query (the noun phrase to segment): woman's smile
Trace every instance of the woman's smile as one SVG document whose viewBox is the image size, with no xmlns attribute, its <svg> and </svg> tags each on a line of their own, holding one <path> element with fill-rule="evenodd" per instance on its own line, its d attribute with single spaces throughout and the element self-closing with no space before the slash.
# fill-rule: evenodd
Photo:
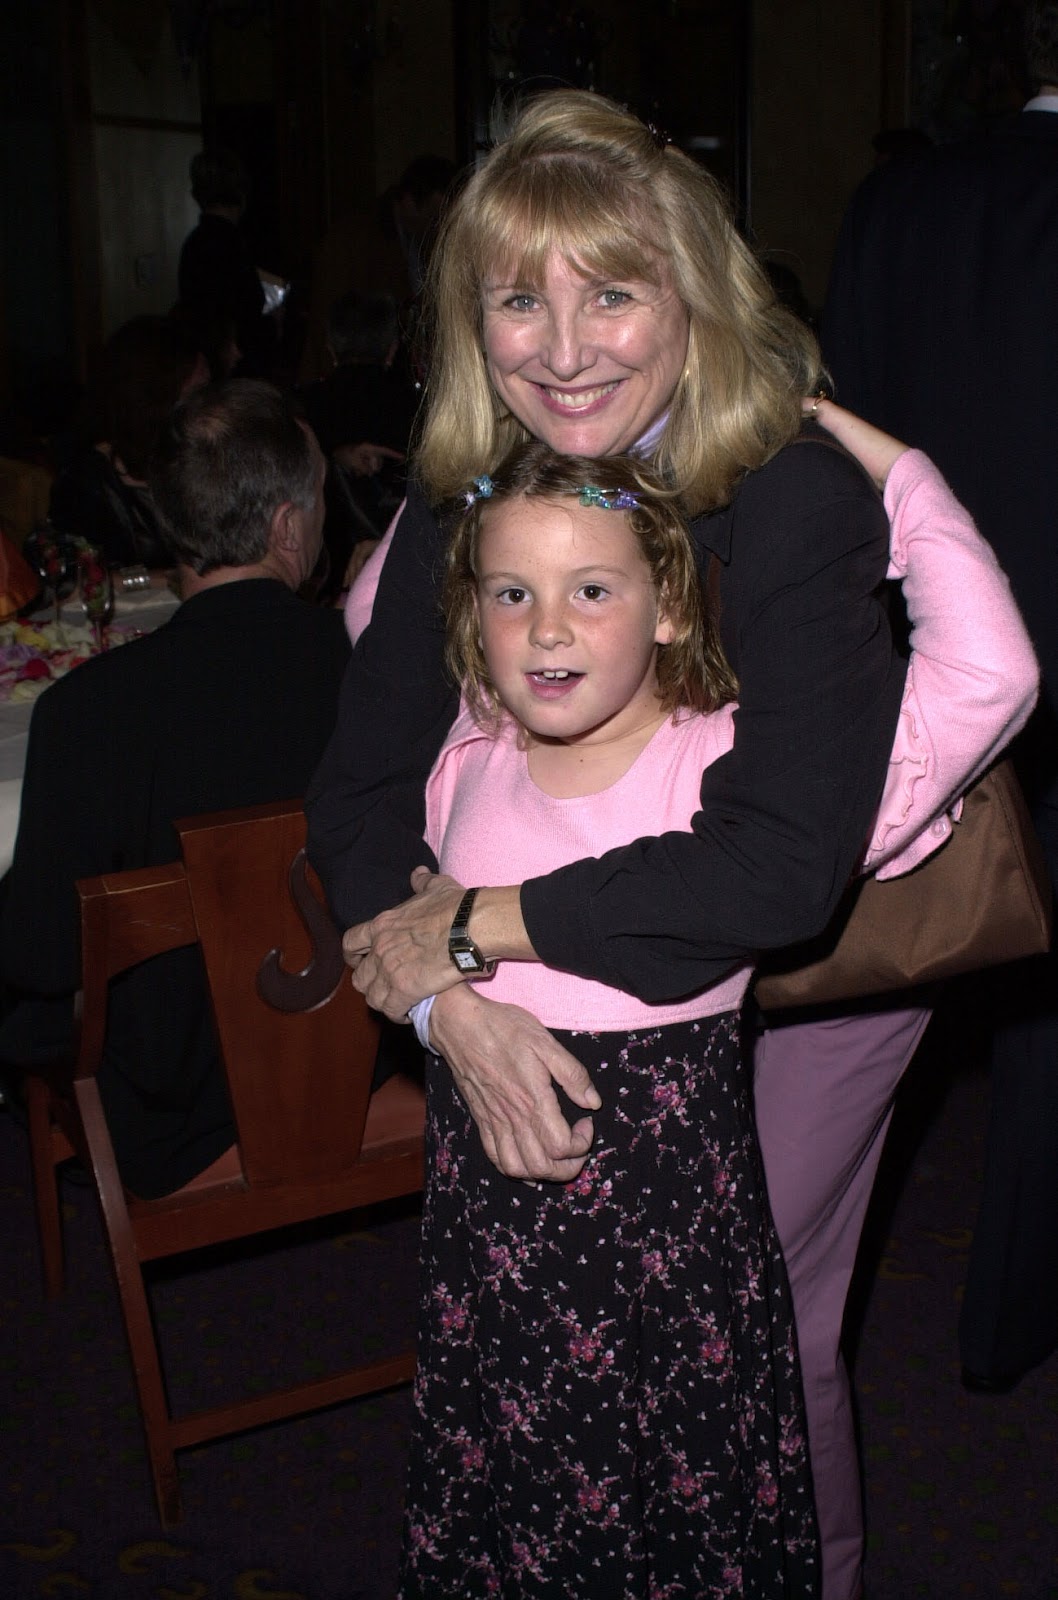
<svg viewBox="0 0 1058 1600">
<path fill-rule="evenodd" d="M 543 384 L 538 385 L 546 403 L 555 404 L 561 411 L 574 412 L 583 415 L 593 408 L 603 404 L 618 391 L 621 380 L 616 380 L 608 384 L 585 389 L 561 389 Z"/>
</svg>

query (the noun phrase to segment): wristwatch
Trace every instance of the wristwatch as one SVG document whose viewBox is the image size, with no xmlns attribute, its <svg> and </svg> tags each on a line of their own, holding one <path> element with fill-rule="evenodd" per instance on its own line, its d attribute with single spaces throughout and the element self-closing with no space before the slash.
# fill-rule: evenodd
<svg viewBox="0 0 1058 1600">
<path fill-rule="evenodd" d="M 495 971 L 496 962 L 487 960 L 468 933 L 468 924 L 478 888 L 474 887 L 467 890 L 459 903 L 448 937 L 448 949 L 451 960 L 461 973 L 474 973 L 487 977 Z"/>
</svg>

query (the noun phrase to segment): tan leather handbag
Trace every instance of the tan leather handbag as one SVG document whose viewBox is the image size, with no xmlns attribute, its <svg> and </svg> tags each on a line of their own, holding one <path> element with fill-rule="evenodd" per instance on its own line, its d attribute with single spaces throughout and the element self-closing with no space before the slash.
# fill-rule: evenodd
<svg viewBox="0 0 1058 1600">
<path fill-rule="evenodd" d="M 946 844 L 907 875 L 881 882 L 869 876 L 853 885 L 826 932 L 817 940 L 765 960 L 756 983 L 756 999 L 764 1011 L 834 1003 L 908 988 L 1047 951 L 1051 936 L 1052 896 L 1046 861 L 1011 761 L 1002 758 L 966 793 L 960 818 Z"/>
</svg>

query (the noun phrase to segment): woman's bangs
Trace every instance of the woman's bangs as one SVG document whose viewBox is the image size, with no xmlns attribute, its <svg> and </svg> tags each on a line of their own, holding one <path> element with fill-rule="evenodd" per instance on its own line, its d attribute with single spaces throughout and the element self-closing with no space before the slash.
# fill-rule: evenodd
<svg viewBox="0 0 1058 1600">
<path fill-rule="evenodd" d="M 487 272 L 512 283 L 531 286 L 542 283 L 550 258 L 557 253 L 585 277 L 658 282 L 667 274 L 664 260 L 655 243 L 660 219 L 636 215 L 626 194 L 608 194 L 610 185 L 590 181 L 589 173 L 563 173 L 564 182 L 555 182 L 555 174 L 532 163 L 509 175 L 509 181 L 480 211 L 479 259 Z"/>
</svg>

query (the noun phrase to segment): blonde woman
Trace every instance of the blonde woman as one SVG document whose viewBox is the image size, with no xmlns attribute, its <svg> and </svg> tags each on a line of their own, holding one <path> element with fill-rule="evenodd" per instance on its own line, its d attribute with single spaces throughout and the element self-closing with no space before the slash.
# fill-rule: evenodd
<svg viewBox="0 0 1058 1600">
<path fill-rule="evenodd" d="M 584 1166 L 600 1099 L 587 1071 L 524 1009 L 489 1002 L 480 987 L 462 982 L 488 960 L 537 961 L 657 1003 L 671 1002 L 717 982 L 757 953 L 807 939 L 825 925 L 861 855 L 881 792 L 906 677 L 878 595 L 889 561 L 886 516 L 869 479 L 810 422 L 802 429 L 802 397 L 819 387 L 818 353 L 810 333 L 778 304 L 710 178 L 626 111 L 595 95 L 560 90 L 533 101 L 463 190 L 445 219 L 433 261 L 434 351 L 413 487 L 376 566 L 377 594 L 345 686 L 339 724 L 309 797 L 310 850 L 343 926 L 355 980 L 372 1004 L 401 1020 L 424 997 L 437 996 L 425 1026 L 476 1121 L 487 1157 L 510 1178 L 571 1180 Z M 444 543 L 431 507 L 499 463 L 514 442 L 536 437 L 564 455 L 646 454 L 688 509 L 699 563 L 715 587 L 722 644 L 740 685 L 733 748 L 704 771 L 690 831 L 666 831 L 525 882 L 481 888 L 466 913 L 464 886 L 440 875 L 423 839 L 425 781 L 457 713 L 458 691 L 445 674 L 440 585 Z M 859 1593 L 862 1533 L 856 1452 L 839 1340 L 848 1276 L 896 1084 L 927 1020 L 924 1010 L 849 1019 L 821 1077 L 806 1029 L 775 1031 L 755 1089 L 769 1195 L 790 1268 L 802 1360 L 827 1600 L 852 1600 Z"/>
</svg>

